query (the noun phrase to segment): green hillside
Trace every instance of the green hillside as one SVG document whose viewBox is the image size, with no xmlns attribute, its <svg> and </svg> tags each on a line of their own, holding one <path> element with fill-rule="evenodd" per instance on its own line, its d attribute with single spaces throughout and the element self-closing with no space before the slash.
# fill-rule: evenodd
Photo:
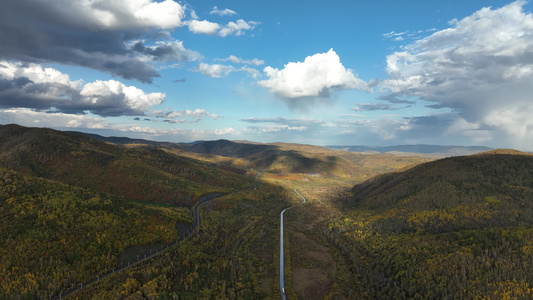
<svg viewBox="0 0 533 300">
<path fill-rule="evenodd" d="M 199 195 L 213 191 L 226 192 L 240 188 L 244 185 L 250 185 L 254 180 L 235 173 L 215 168 L 204 162 L 176 155 L 162 149 L 151 146 L 128 148 L 107 143 L 79 134 L 62 132 L 49 129 L 27 128 L 16 125 L 0 126 L 0 165 L 36 176 L 55 180 L 105 193 L 109 193 L 133 200 L 176 204 L 190 206 L 194 205 Z"/>
<path fill-rule="evenodd" d="M 55 295 L 70 288 L 72 284 L 78 284 L 105 272 L 119 267 L 119 257 L 125 250 L 138 245 L 168 244 L 176 240 L 178 234 L 174 224 L 178 222 L 192 223 L 192 218 L 188 209 L 183 208 L 142 205 L 111 196 L 57 182 L 22 174 L 16 171 L 0 168 L 0 299 L 46 299 L 51 293 Z"/>
<path fill-rule="evenodd" d="M 235 142 L 224 140 L 210 141 L 181 146 L 186 150 L 192 152 L 201 154 L 228 157 L 236 159 L 241 159 L 237 164 L 245 165 L 247 167 L 274 173 L 314 173 L 330 177 L 345 174 L 357 175 L 362 174 L 368 175 L 369 172 L 354 164 L 341 158 L 330 156 L 321 156 L 315 155 L 305 149 L 303 145 L 295 145 L 295 147 L 289 148 L 276 144 L 263 144 L 243 142 Z"/>
<path fill-rule="evenodd" d="M 359 153 L 329 149 L 325 147 L 290 143 L 275 143 L 267 144 L 245 141 L 235 141 L 221 140 L 174 144 L 173 143 L 115 137 L 105 137 L 92 134 L 78 133 L 106 142 L 133 147 L 140 145 L 151 145 L 179 155 L 213 163 L 219 167 L 234 171 L 245 169 L 254 169 L 275 174 L 310 174 L 323 176 L 331 178 L 350 177 L 357 181 L 361 181 L 381 173 L 393 171 L 435 159 L 415 154 L 403 155 Z"/>
<path fill-rule="evenodd" d="M 353 182 L 362 181 L 371 177 L 385 172 L 389 172 L 431 160 L 431 159 L 418 156 L 401 156 L 378 154 L 366 154 L 330 149 L 324 147 L 298 144 L 284 143 L 263 144 L 240 141 L 239 142 L 223 140 L 201 142 L 190 144 L 179 144 L 182 148 L 179 152 L 180 154 L 240 168 L 251 168 L 274 174 L 311 174 L 315 176 L 330 178 L 349 178 Z"/>
<path fill-rule="evenodd" d="M 323 236 L 337 248 L 349 267 L 345 275 L 339 278 L 343 294 L 349 298 L 370 299 L 491 299 L 532 298 L 533 280 L 533 156 L 524 153 L 506 154 L 501 151 L 491 152 L 480 155 L 449 158 L 420 165 L 401 173 L 386 174 L 357 185 L 339 200 L 345 213 L 327 223 L 323 230 Z"/>
<path fill-rule="evenodd" d="M 83 134 L 7 125 L 0 127 L 0 299 L 49 298 L 95 278 L 137 256 L 176 241 L 178 232 L 192 223 L 191 208 L 202 194 L 217 192 L 229 193 L 206 204 L 200 209 L 201 223 L 193 236 L 176 244 L 161 255 L 100 281 L 72 295 L 73 299 L 273 299 L 280 297 L 277 285 L 279 218 L 281 209 L 302 201 L 295 188 L 307 199 L 306 205 L 297 205 L 286 213 L 286 290 L 290 298 L 368 299 L 533 299 L 533 155 L 512 150 L 495 150 L 470 156 L 452 157 L 429 162 L 424 157 L 356 153 L 315 146 L 283 143 L 267 144 L 244 142 L 218 141 L 178 144 L 100 138 L 96 139 Z"/>
<path fill-rule="evenodd" d="M 279 187 L 264 183 L 255 189 L 243 190 L 214 200 L 206 204 L 201 211 L 202 221 L 197 234 L 173 247 L 163 255 L 158 256 L 139 267 L 131 268 L 72 295 L 73 299 L 262 299 L 279 299 L 279 290 L 277 286 L 279 222 L 279 211 L 289 205 L 288 200 L 293 195 Z"/>
<path fill-rule="evenodd" d="M 243 175 L 243 170 L 223 170 L 212 164 L 181 156 L 153 146 L 127 147 L 110 144 L 83 135 L 38 128 L 28 128 L 16 125 L 0 125 L 0 299 L 47 299 L 112 270 L 172 243 L 178 239 L 178 228 L 190 228 L 193 222 L 190 208 L 196 204 L 200 195 L 215 192 L 231 193 L 249 188 L 254 184 L 255 178 Z"/>
</svg>

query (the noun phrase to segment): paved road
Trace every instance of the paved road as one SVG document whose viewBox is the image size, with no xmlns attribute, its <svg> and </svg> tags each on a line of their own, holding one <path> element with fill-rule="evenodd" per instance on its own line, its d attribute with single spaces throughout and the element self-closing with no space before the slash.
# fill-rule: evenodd
<svg viewBox="0 0 533 300">
<path fill-rule="evenodd" d="M 199 224 L 200 223 L 199 208 L 200 206 L 206 202 L 219 197 L 226 195 L 227 194 L 221 193 L 209 193 L 211 194 L 204 195 L 199 198 L 199 202 L 194 208 L 194 218 L 195 216 L 193 228 L 193 232 Z"/>
<path fill-rule="evenodd" d="M 280 238 L 279 271 L 279 284 L 281 296 L 283 300 L 284 300 L 288 299 L 286 297 L 284 281 L 284 221 L 283 216 L 285 211 L 295 206 L 293 204 L 293 206 L 283 209 L 280 214 Z M 306 199 L 298 192 L 296 188 L 294 190 L 303 200 L 302 204 L 306 203 Z"/>
<path fill-rule="evenodd" d="M 306 201 L 305 197 L 304 197 L 298 192 L 296 188 L 294 190 L 303 200 L 302 204 L 306 203 Z"/>
</svg>

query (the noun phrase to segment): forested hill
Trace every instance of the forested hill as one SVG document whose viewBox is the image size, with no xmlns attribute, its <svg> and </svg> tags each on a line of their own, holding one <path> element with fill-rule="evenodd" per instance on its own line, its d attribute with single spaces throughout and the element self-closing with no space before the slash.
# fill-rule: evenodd
<svg viewBox="0 0 533 300">
<path fill-rule="evenodd" d="M 251 168 L 278 173 L 293 173 L 316 174 L 329 177 L 340 176 L 371 176 L 373 173 L 356 164 L 349 161 L 334 154 L 315 153 L 308 148 L 313 146 L 293 144 L 266 144 L 247 142 L 239 142 L 223 140 L 207 141 L 190 144 L 181 144 L 182 147 L 188 151 L 205 155 L 214 155 L 238 159 L 241 163 L 246 165 Z"/>
<path fill-rule="evenodd" d="M 183 147 L 192 152 L 204 154 L 218 155 L 227 157 L 238 158 L 243 158 L 262 153 L 270 151 L 275 151 L 280 148 L 272 145 L 244 142 L 237 142 L 226 140 L 217 140 L 215 141 L 205 141 L 189 144 L 181 144 Z"/>
<path fill-rule="evenodd" d="M 121 196 L 134 200 L 169 203 L 192 206 L 199 195 L 207 192 L 216 191 L 224 192 L 242 188 L 242 186 L 251 184 L 254 179 L 216 168 L 200 161 L 170 153 L 162 149 L 151 146 L 128 148 L 103 142 L 84 135 L 41 128 L 28 128 L 16 125 L 0 125 L 0 165 L 12 169 L 31 175 L 59 181 L 72 185 Z"/>
<path fill-rule="evenodd" d="M 277 143 L 265 144 L 241 141 L 217 140 L 219 141 L 207 141 L 190 144 L 179 144 L 184 150 L 204 155 L 219 156 L 232 158 L 231 163 L 235 165 L 245 166 L 275 173 L 289 173 L 312 174 L 333 178 L 352 178 L 358 181 L 385 172 L 389 172 L 397 169 L 427 161 L 430 159 L 414 156 L 407 157 L 379 154 L 364 154 L 330 149 L 318 146 L 290 143 Z"/>
<path fill-rule="evenodd" d="M 152 146 L 144 146 L 131 148 L 109 144 L 83 135 L 41 128 L 28 128 L 16 125 L 0 126 L 0 299 L 51 299 L 75 287 L 95 279 L 112 270 L 137 262 L 141 258 L 176 242 L 179 238 L 178 229 L 189 230 L 194 222 L 190 210 L 196 203 L 198 196 L 212 192 L 240 192 L 255 183 L 255 178 L 219 169 L 207 163 L 180 156 Z M 261 207 L 275 206 L 277 212 L 279 207 L 287 205 L 278 198 L 267 204 L 262 203 Z M 185 255 L 174 255 L 170 261 L 180 261 Z M 227 210 L 236 204 L 220 205 Z M 203 252 L 195 248 L 187 254 Z M 150 281 L 152 277 L 143 277 L 140 281 Z M 100 298 L 117 299 L 118 295 Z M 240 225 L 247 222 L 239 219 Z M 260 189 L 268 189 L 266 184 Z M 240 227 L 233 226 L 237 232 Z"/>
<path fill-rule="evenodd" d="M 257 185 L 255 177 L 235 168 L 231 172 L 220 168 L 215 164 L 179 155 L 177 148 L 165 148 L 155 144 L 114 145 L 79 134 L 39 128 L 28 128 L 16 125 L 0 126 L 0 299 L 59 299 L 74 288 L 84 287 L 69 297 L 80 299 L 123 299 L 154 298 L 171 299 L 224 298 L 260 299 L 273 298 L 275 289 L 270 284 L 276 276 L 276 238 L 279 210 L 289 205 L 292 193 L 267 182 Z M 199 211 L 202 221 L 195 233 L 183 239 L 185 233 L 192 229 L 194 220 L 190 208 L 198 202 L 197 196 L 219 191 L 228 194 L 205 204 Z M 135 263 L 139 264 L 101 280 L 104 275 Z M 142 258 L 160 252 L 152 259 L 141 262 Z M 87 283 L 97 281 L 88 288 Z"/>
<path fill-rule="evenodd" d="M 121 137 L 105 137 L 93 134 L 77 132 L 77 134 L 86 135 L 101 141 L 132 147 L 143 145 L 148 145 L 164 149 L 177 154 L 217 164 L 221 168 L 226 168 L 230 170 L 241 169 L 253 169 L 280 174 L 295 173 L 325 176 L 330 178 L 334 177 L 355 178 L 358 182 L 375 175 L 400 169 L 434 159 L 411 153 L 405 156 L 398 155 L 361 153 L 330 149 L 325 147 L 291 143 L 272 143 L 268 144 L 246 141 L 231 141 L 227 140 L 199 141 L 191 143 L 177 143 L 161 142 Z"/>
<path fill-rule="evenodd" d="M 352 278 L 346 282 L 346 293 L 354 298 L 363 299 L 532 299 L 533 293 L 533 156 L 510 150 L 501 150 L 470 156 L 448 158 L 423 164 L 401 173 L 393 173 L 380 176 L 353 187 L 340 202 L 345 212 L 337 218 L 328 222 L 324 234 L 344 255 L 351 268 L 346 278 Z"/>
<path fill-rule="evenodd" d="M 517 151 L 503 150 L 496 150 L 470 156 L 455 157 L 443 159 L 419 165 L 402 173 L 391 173 L 379 176 L 356 186 L 351 190 L 352 197 L 344 203 L 348 206 L 360 208 L 384 210 L 395 208 L 403 208 L 412 210 L 431 209 L 444 209 L 460 205 L 469 205 L 484 201 L 486 197 L 498 198 L 501 204 L 512 205 L 530 205 L 533 209 L 533 201 L 526 203 L 526 199 L 530 194 L 533 187 L 533 155 Z"/>
<path fill-rule="evenodd" d="M 122 255 L 129 249 L 143 245 L 168 245 L 177 239 L 176 221 L 192 224 L 192 217 L 188 209 L 169 206 L 140 204 L 115 197 L 33 176 L 0 167 L 0 264 L 0 299 L 47 299 L 71 288 L 73 284 L 78 284 L 112 269 L 119 267 Z"/>
</svg>

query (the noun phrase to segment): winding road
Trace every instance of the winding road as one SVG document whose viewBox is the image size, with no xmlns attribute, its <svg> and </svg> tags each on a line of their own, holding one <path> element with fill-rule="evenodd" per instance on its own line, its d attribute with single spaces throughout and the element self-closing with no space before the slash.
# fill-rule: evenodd
<svg viewBox="0 0 533 300">
<path fill-rule="evenodd" d="M 279 284 L 281 296 L 283 300 L 287 300 L 286 296 L 284 280 L 284 221 L 283 216 L 285 211 L 295 206 L 293 205 L 289 207 L 282 210 L 280 214 L 280 243 L 279 266 Z M 306 199 L 298 192 L 296 188 L 294 190 L 303 200 L 302 204 L 306 203 Z"/>
<path fill-rule="evenodd" d="M 63 299 L 78 291 L 111 275 L 127 269 L 150 259 L 163 252 L 170 247 L 175 245 L 182 239 L 178 239 L 161 251 L 155 253 L 119 269 L 114 270 L 101 275 L 94 279 L 84 283 L 81 283 L 77 286 L 66 292 L 54 297 L 49 297 L 52 299 Z M 279 286 L 282 299 L 287 300 L 286 296 L 284 280 L 284 220 L 283 216 L 285 211 L 294 207 L 293 205 L 282 210 L 280 214 L 280 233 L 279 278 Z M 199 208 L 205 203 L 216 198 L 226 195 L 222 193 L 210 193 L 200 197 L 197 205 L 193 208 L 194 222 L 192 230 L 185 238 L 187 238 L 195 232 L 200 223 Z M 294 190 L 303 200 L 302 204 L 306 204 L 306 199 L 295 188 Z"/>
<path fill-rule="evenodd" d="M 220 197 L 227 195 L 223 193 L 211 193 L 202 196 L 199 198 L 199 202 L 194 208 L 194 215 L 195 219 L 194 220 L 194 224 L 192 230 L 194 231 L 199 224 L 200 222 L 199 211 L 199 207 L 206 202 L 214 199 Z"/>
<path fill-rule="evenodd" d="M 183 239 L 179 238 L 175 241 L 162 250 L 154 253 L 150 255 L 145 255 L 145 257 L 126 266 L 118 269 L 114 269 L 104 274 L 98 276 L 94 279 L 80 284 L 70 290 L 60 294 L 54 297 L 49 297 L 52 299 L 62 299 L 69 296 L 75 292 L 82 289 L 107 277 L 111 275 L 125 270 L 141 263 L 150 259 L 163 252 L 176 244 Z M 192 235 L 200 223 L 199 210 L 200 206 L 209 201 L 219 197 L 227 195 L 223 193 L 208 193 L 210 194 L 203 195 L 199 197 L 198 204 L 196 204 L 193 210 L 194 216 L 194 222 L 192 230 L 183 238 L 187 238 Z"/>
</svg>

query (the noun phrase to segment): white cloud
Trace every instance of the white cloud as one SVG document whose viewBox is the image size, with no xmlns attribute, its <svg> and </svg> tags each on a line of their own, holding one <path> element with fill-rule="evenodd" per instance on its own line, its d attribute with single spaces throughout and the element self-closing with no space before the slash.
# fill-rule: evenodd
<svg viewBox="0 0 533 300">
<path fill-rule="evenodd" d="M 260 76 L 260 72 L 255 69 L 247 67 L 236 68 L 232 66 L 228 65 L 214 64 L 200 63 L 193 71 L 200 72 L 206 76 L 214 78 L 220 78 L 228 75 L 233 72 L 240 72 L 247 73 L 251 78 L 256 78 Z"/>
<path fill-rule="evenodd" d="M 126 106 L 136 111 L 144 111 L 151 107 L 162 103 L 166 95 L 162 93 L 147 93 L 133 86 L 127 86 L 120 82 L 113 80 L 105 81 L 97 80 L 97 81 L 84 85 L 79 94 L 83 97 L 83 101 L 95 105 L 107 105 L 111 106 L 118 102 L 123 101 Z"/>
<path fill-rule="evenodd" d="M 105 116 L 134 115 L 143 115 L 148 108 L 162 103 L 165 97 L 164 93 L 147 93 L 133 86 L 127 86 L 115 80 L 103 81 L 98 80 L 84 85 L 81 80 L 71 81 L 68 75 L 52 68 L 43 68 L 38 64 L 26 64 L 19 62 L 0 61 L 0 107 L 15 107 L 26 108 L 44 111 L 52 111 L 79 114 L 83 114 L 89 111 L 95 114 Z"/>
<path fill-rule="evenodd" d="M 516 137 L 515 141 L 515 145 L 522 148 L 532 148 L 533 134 L 533 106 L 530 101 L 529 103 L 516 103 L 512 106 L 504 106 L 499 109 L 489 111 L 481 121 L 484 124 L 499 128 L 506 135 Z"/>
<path fill-rule="evenodd" d="M 214 131 L 194 129 L 172 128 L 156 128 L 148 126 L 141 126 L 137 124 L 117 123 L 110 122 L 105 119 L 87 115 L 43 112 L 25 108 L 12 108 L 10 109 L 0 109 L 0 115 L 11 122 L 30 127 L 43 127 L 61 129 L 75 130 L 100 134 L 108 136 L 127 136 L 133 138 L 140 138 L 152 140 L 183 142 L 190 142 L 200 140 L 205 140 L 214 139 L 216 136 Z"/>
<path fill-rule="evenodd" d="M 366 116 L 365 115 L 357 114 L 344 114 L 340 116 L 342 117 L 340 118 L 366 118 Z"/>
<path fill-rule="evenodd" d="M 254 65 L 257 66 L 262 65 L 264 64 L 264 60 L 262 60 L 255 58 L 250 60 L 242 59 L 236 56 L 232 55 L 230 55 L 230 56 L 224 59 L 216 59 L 214 60 L 223 61 L 230 61 L 236 64 Z"/>
<path fill-rule="evenodd" d="M 148 0 L 140 0 L 134 1 L 128 0 L 125 2 L 133 8 L 131 11 L 137 21 L 143 26 L 151 26 L 163 29 L 169 29 L 174 28 L 180 25 L 181 20 L 184 16 L 184 9 L 180 4 L 172 0 L 167 0 L 160 2 L 155 2 Z"/>
<path fill-rule="evenodd" d="M 85 128 L 96 129 L 105 127 L 105 123 L 103 118 L 101 118 L 85 115 L 60 113 L 60 112 L 53 113 L 38 111 L 27 108 L 11 108 L 0 110 L 0 113 L 12 123 L 16 123 L 21 125 L 30 127 L 34 126 L 39 127 L 41 126 L 55 128 L 65 127 L 72 128 Z"/>
<path fill-rule="evenodd" d="M 216 23 L 210 22 L 206 20 L 200 21 L 196 20 L 192 20 L 187 22 L 188 27 L 191 32 L 198 34 L 203 34 L 212 35 L 216 34 L 219 29 L 220 29 L 220 25 Z"/>
<path fill-rule="evenodd" d="M 489 142 L 493 139 L 491 130 L 483 129 L 481 128 L 480 124 L 470 123 L 463 119 L 461 118 L 455 120 L 451 126 L 450 126 L 444 134 L 448 136 L 453 135 L 465 136 L 473 142 L 470 144 L 483 144 Z"/>
<path fill-rule="evenodd" d="M 251 30 L 255 28 L 255 26 L 259 24 L 258 22 L 250 21 L 247 22 L 241 19 L 240 19 L 235 22 L 229 22 L 220 30 L 218 34 L 222 37 L 225 37 L 229 35 L 233 35 L 238 36 L 243 35 L 245 30 Z"/>
<path fill-rule="evenodd" d="M 218 115 L 212 113 L 208 113 L 205 109 L 195 109 L 194 111 L 188 110 L 184 110 L 184 114 L 187 116 L 192 116 L 198 118 L 202 116 L 207 116 L 213 119 L 217 119 L 218 117 Z"/>
<path fill-rule="evenodd" d="M 240 63 L 242 60 L 239 58 L 233 55 L 231 55 L 225 60 L 228 60 L 234 63 Z"/>
<path fill-rule="evenodd" d="M 232 134 L 236 131 L 231 127 L 227 128 L 221 129 L 217 129 L 214 131 L 215 135 L 225 135 Z"/>
<path fill-rule="evenodd" d="M 505 135 L 512 135 L 514 144 L 522 144 L 525 139 L 532 141 L 530 114 L 533 110 L 533 15 L 523 11 L 524 1 L 517 1 L 497 9 L 484 8 L 465 18 L 450 23 L 450 28 L 436 32 L 405 47 L 403 52 L 395 52 L 387 57 L 387 71 L 389 78 L 383 81 L 380 86 L 383 92 L 388 92 L 395 96 L 417 97 L 424 100 L 434 102 L 433 108 L 450 108 L 469 124 L 491 129 L 493 140 Z M 533 142 L 530 142 L 529 147 L 533 147 Z"/>
<path fill-rule="evenodd" d="M 214 35 L 218 33 L 219 36 L 224 37 L 231 35 L 239 36 L 244 34 L 245 31 L 254 29 L 259 23 L 252 21 L 247 22 L 241 19 L 240 19 L 235 22 L 228 22 L 226 25 L 222 26 L 220 24 L 212 22 L 205 20 L 202 21 L 194 20 L 183 22 L 188 26 L 190 31 L 197 34 L 201 34 Z M 254 64 L 261 63 L 258 59 L 257 61 L 239 61 L 239 63 L 249 63 Z"/>
<path fill-rule="evenodd" d="M 392 38 L 395 40 L 398 40 L 396 39 L 401 38 L 401 40 L 403 40 L 403 36 L 407 34 L 408 32 L 409 31 L 402 32 L 396 33 L 398 32 L 393 31 L 383 34 L 384 37 L 389 39 Z"/>
<path fill-rule="evenodd" d="M 60 0 L 47 3 L 62 13 L 65 19 L 75 21 L 77 18 L 88 23 L 87 25 L 95 25 L 102 29 L 109 29 L 113 30 L 122 29 L 135 29 L 143 27 L 149 27 L 163 29 L 172 29 L 180 26 L 182 20 L 185 15 L 184 7 L 172 0 L 168 0 L 157 2 L 150 0 L 129 0 L 117 1 L 95 0 Z"/>
<path fill-rule="evenodd" d="M 168 110 L 164 111 L 151 111 L 145 115 L 158 118 L 163 118 L 166 120 L 163 122 L 174 123 L 195 123 L 199 122 L 202 118 L 207 117 L 213 119 L 217 119 L 219 116 L 213 113 L 208 112 L 204 109 L 197 109 L 193 110 L 189 110 L 173 111 Z"/>
<path fill-rule="evenodd" d="M 337 127 L 337 124 L 334 123 L 330 121 L 327 121 L 325 122 L 320 126 L 325 127 Z"/>
<path fill-rule="evenodd" d="M 242 67 L 237 70 L 248 74 L 250 77 L 255 79 L 259 77 L 261 73 L 257 70 L 253 68 L 246 67 Z"/>
<path fill-rule="evenodd" d="M 285 131 L 303 131 L 307 129 L 307 128 L 303 126 L 293 127 L 287 125 L 279 124 L 268 124 L 270 125 L 249 126 L 244 129 L 244 132 L 249 133 L 269 133 Z"/>
<path fill-rule="evenodd" d="M 214 78 L 219 78 L 223 76 L 225 76 L 234 71 L 235 71 L 235 68 L 231 66 L 216 64 L 214 64 L 200 63 L 196 69 L 193 70 L 200 72 L 206 76 Z"/>
<path fill-rule="evenodd" d="M 237 58 L 238 60 L 239 61 L 235 63 L 240 63 L 249 65 L 253 65 L 257 66 L 262 65 L 264 64 L 264 60 L 260 60 L 256 58 L 255 58 L 251 60 L 245 60 Z"/>
<path fill-rule="evenodd" d="M 236 13 L 235 11 L 228 9 L 227 8 L 222 10 L 218 9 L 215 5 L 210 13 L 211 14 L 219 15 L 220 16 L 235 15 Z"/>
<path fill-rule="evenodd" d="M 262 86 L 269 88 L 271 92 L 275 93 L 286 98 L 292 98 L 326 96 L 333 90 L 356 89 L 368 90 L 369 89 L 366 83 L 354 75 L 351 70 L 345 68 L 341 63 L 339 56 L 331 49 L 325 53 L 319 53 L 305 58 L 304 62 L 291 62 L 285 65 L 285 69 L 279 70 L 269 66 L 264 68 L 264 72 L 269 79 L 257 82 Z"/>
<path fill-rule="evenodd" d="M 370 120 L 367 119 L 363 120 L 357 120 L 353 119 L 342 122 L 338 125 L 341 129 L 341 135 L 345 136 L 351 136 L 353 140 L 372 140 L 376 144 L 385 141 L 402 140 L 400 137 L 402 132 L 409 130 L 409 120 L 399 120 L 392 118 L 380 118 L 382 119 Z"/>
<path fill-rule="evenodd" d="M 82 84 L 82 80 L 71 81 L 68 74 L 64 74 L 57 70 L 52 68 L 44 68 L 38 64 L 24 64 L 20 62 L 16 62 L 0 61 L 0 78 L 6 80 L 14 80 L 18 78 L 26 78 L 35 83 L 40 83 L 44 84 L 48 83 L 52 83 L 75 89 L 79 88 Z"/>
<path fill-rule="evenodd" d="M 410 127 L 413 127 L 408 119 L 396 119 L 393 117 L 386 117 L 374 120 L 346 118 L 351 117 L 363 118 L 365 116 L 342 116 L 345 118 L 335 119 L 288 119 L 283 117 L 265 118 L 252 117 L 239 120 L 253 125 L 247 126 L 242 131 L 244 135 L 254 136 L 263 140 L 307 143 L 312 140 L 314 144 L 320 144 L 324 145 L 331 144 L 352 144 L 358 141 L 371 141 L 375 145 L 379 145 L 393 143 L 400 143 L 410 136 Z M 429 135 L 435 134 L 428 131 Z"/>
<path fill-rule="evenodd" d="M 154 77 L 160 77 L 156 63 L 164 61 L 176 60 L 181 63 L 198 59 L 199 53 L 185 49 L 180 41 L 173 41 L 168 31 L 183 25 L 185 7 L 172 0 L 157 1 L 153 0 L 66 0 L 46 1 L 18 0 L 3 3 L 0 12 L 0 31 L 2 35 L 0 50 L 3 59 L 14 61 L 37 62 L 54 62 L 66 65 L 76 65 L 110 73 L 126 79 L 136 79 L 142 82 L 152 83 Z M 154 46 L 145 46 L 143 41 L 138 42 L 144 38 L 153 41 L 164 39 L 164 42 L 156 42 Z M 22 19 L 25 26 L 19 26 Z"/>
<path fill-rule="evenodd" d="M 390 106 L 392 105 L 381 103 L 358 103 L 357 106 L 353 107 L 352 110 L 360 112 L 361 111 L 366 111 L 385 110 L 393 110 L 398 108 L 394 108 Z"/>
<path fill-rule="evenodd" d="M 190 16 L 191 14 L 191 19 L 196 20 L 200 19 L 199 18 L 195 11 L 193 9 L 189 8 L 188 8 Z"/>
<path fill-rule="evenodd" d="M 282 117 L 265 118 L 253 117 L 248 118 L 240 119 L 240 121 L 247 123 L 258 124 L 251 126 L 246 126 L 243 132 L 251 134 L 279 133 L 282 135 L 277 135 L 278 138 L 288 141 L 290 141 L 291 133 L 298 133 L 301 137 L 305 135 L 314 136 L 319 136 L 325 133 L 331 135 L 331 133 L 326 130 L 337 126 L 337 121 L 333 120 L 302 119 L 289 119 Z"/>
<path fill-rule="evenodd" d="M 236 64 L 243 64 L 247 65 L 237 69 L 232 66 L 219 65 L 219 64 L 212 65 L 204 64 L 198 67 L 196 71 L 200 71 L 207 76 L 214 77 L 222 77 L 222 75 L 226 75 L 232 72 L 242 72 L 248 74 L 250 77 L 256 79 L 262 74 L 258 70 L 247 66 L 248 65 L 259 65 L 264 64 L 264 61 L 256 58 L 249 60 L 242 59 L 233 55 L 231 55 L 224 59 L 214 59 L 217 61 L 229 61 Z"/>
</svg>

